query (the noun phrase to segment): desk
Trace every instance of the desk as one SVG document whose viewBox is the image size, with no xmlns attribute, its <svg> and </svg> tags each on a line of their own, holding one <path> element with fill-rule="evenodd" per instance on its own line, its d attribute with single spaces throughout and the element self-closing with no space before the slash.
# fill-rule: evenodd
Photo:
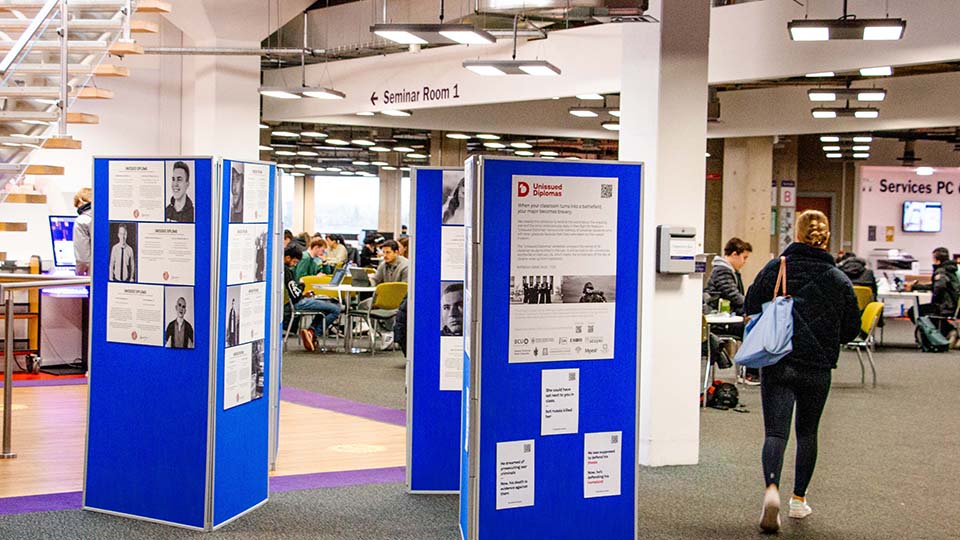
<svg viewBox="0 0 960 540">
<path fill-rule="evenodd" d="M 345 352 L 349 353 L 353 352 L 353 325 L 350 318 L 351 300 L 351 295 L 359 293 L 368 292 L 372 293 L 376 290 L 376 286 L 364 286 L 342 285 L 335 286 L 327 284 L 323 285 L 316 285 L 315 288 L 327 290 L 336 290 L 341 298 L 341 300 L 345 307 L 345 317 L 347 322 L 345 336 Z"/>
<path fill-rule="evenodd" d="M 912 301 L 915 308 L 915 313 L 919 313 L 919 306 L 923 303 L 929 303 L 932 299 L 932 292 L 926 291 L 919 291 L 901 292 L 891 291 L 889 292 L 878 292 L 877 296 L 879 301 L 884 302 L 884 309 L 883 313 L 885 317 L 905 317 L 908 308 L 905 304 Z"/>
<path fill-rule="evenodd" d="M 744 317 L 727 313 L 722 314 L 718 313 L 704 315 L 707 325 L 707 334 L 708 340 L 707 347 L 706 364 L 702 391 L 703 395 L 701 406 L 706 408 L 707 390 L 711 385 L 712 360 L 709 342 L 710 326 L 718 324 L 736 324 L 744 322 Z"/>
</svg>

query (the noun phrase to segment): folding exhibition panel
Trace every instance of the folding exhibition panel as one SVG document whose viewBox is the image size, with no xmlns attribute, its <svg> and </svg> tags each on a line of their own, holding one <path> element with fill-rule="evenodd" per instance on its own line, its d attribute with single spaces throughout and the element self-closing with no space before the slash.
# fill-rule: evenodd
<svg viewBox="0 0 960 540">
<path fill-rule="evenodd" d="M 461 449 L 461 535 L 469 540 L 550 538 L 554 540 L 594 538 L 609 540 L 634 539 L 636 527 L 638 284 L 639 269 L 641 165 L 614 162 L 546 161 L 479 157 L 467 161 L 467 250 L 465 355 Z"/>
<path fill-rule="evenodd" d="M 463 359 L 463 286 L 465 261 L 464 216 L 464 168 L 437 168 L 415 167 L 411 173 L 411 267 L 410 272 L 407 363 L 407 488 L 412 493 L 449 493 L 458 491 L 460 484 L 460 407 Z"/>
<path fill-rule="evenodd" d="M 83 505 L 86 509 L 202 530 L 213 530 L 267 500 L 269 377 L 272 360 L 279 357 L 272 330 L 279 326 L 275 296 L 269 293 L 276 278 L 273 251 L 279 237 L 275 172 L 273 164 L 222 161 L 209 157 L 94 158 L 94 188 L 97 205 L 94 220 L 90 385 Z"/>
</svg>

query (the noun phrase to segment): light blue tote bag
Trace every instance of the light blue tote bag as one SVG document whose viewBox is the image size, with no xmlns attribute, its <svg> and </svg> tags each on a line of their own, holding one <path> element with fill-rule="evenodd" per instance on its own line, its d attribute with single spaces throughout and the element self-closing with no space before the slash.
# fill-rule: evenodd
<svg viewBox="0 0 960 540">
<path fill-rule="evenodd" d="M 780 267 L 772 301 L 763 304 L 761 313 L 752 317 L 745 329 L 743 342 L 734 359 L 737 364 L 750 368 L 760 368 L 773 365 L 792 351 L 793 323 L 793 299 L 787 295 L 786 278 L 786 257 L 780 257 Z M 782 295 L 777 294 L 782 290 Z"/>
</svg>

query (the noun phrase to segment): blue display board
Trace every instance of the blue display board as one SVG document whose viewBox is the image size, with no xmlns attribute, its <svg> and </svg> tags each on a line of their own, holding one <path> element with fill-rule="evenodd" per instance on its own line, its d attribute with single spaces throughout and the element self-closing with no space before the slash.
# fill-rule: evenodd
<svg viewBox="0 0 960 540">
<path fill-rule="evenodd" d="M 253 452 L 259 438 L 266 449 L 266 414 L 261 427 L 255 414 L 245 411 L 222 411 L 217 397 L 225 375 L 220 358 L 223 325 L 222 254 L 228 250 L 228 240 L 220 220 L 224 205 L 229 203 L 229 192 L 221 191 L 218 161 L 210 157 L 94 158 L 94 191 L 97 202 L 94 223 L 89 409 L 83 507 L 87 509 L 208 531 L 266 498 L 266 460 Z M 262 195 L 273 202 L 273 166 L 266 166 L 269 172 Z M 268 314 L 274 309 L 268 296 L 265 310 Z M 248 475 L 239 482 L 227 476 Z M 259 459 L 263 467 L 247 465 Z"/>
<path fill-rule="evenodd" d="M 612 162 L 574 162 L 473 158 L 468 162 L 467 189 L 471 208 L 467 282 L 468 318 L 463 401 L 461 533 L 467 539 L 634 539 L 636 524 L 638 285 L 639 272 L 641 165 Z M 586 271 L 582 270 L 584 253 L 598 262 Z M 607 328 L 592 321 L 616 321 Z M 551 382 L 559 372 L 564 378 L 562 383 Z"/>
<path fill-rule="evenodd" d="M 415 167 L 411 174 L 411 249 L 413 253 L 409 293 L 407 395 L 407 486 L 411 493 L 449 493 L 458 491 L 460 484 L 460 456 L 459 452 L 463 341 L 464 210 L 462 201 L 464 169 Z"/>
</svg>

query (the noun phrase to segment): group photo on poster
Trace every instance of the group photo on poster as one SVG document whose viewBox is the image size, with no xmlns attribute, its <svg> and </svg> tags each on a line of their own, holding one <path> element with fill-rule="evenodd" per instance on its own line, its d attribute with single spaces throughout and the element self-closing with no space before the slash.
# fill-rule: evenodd
<svg viewBox="0 0 960 540">
<path fill-rule="evenodd" d="M 195 347 L 193 295 L 194 291 L 193 287 L 165 287 L 165 317 L 166 325 L 164 335 L 164 346 L 168 348 L 191 349 Z"/>
<path fill-rule="evenodd" d="M 137 282 L 137 271 L 138 267 L 137 262 L 137 223 L 111 222 L 109 226 L 110 236 L 110 253 L 108 278 L 110 281 Z"/>
<path fill-rule="evenodd" d="M 166 193 L 169 203 L 165 208 L 165 221 L 172 222 L 191 223 L 195 221 L 195 187 L 193 182 L 194 162 L 177 160 L 166 162 L 166 176 L 167 180 Z"/>
</svg>

